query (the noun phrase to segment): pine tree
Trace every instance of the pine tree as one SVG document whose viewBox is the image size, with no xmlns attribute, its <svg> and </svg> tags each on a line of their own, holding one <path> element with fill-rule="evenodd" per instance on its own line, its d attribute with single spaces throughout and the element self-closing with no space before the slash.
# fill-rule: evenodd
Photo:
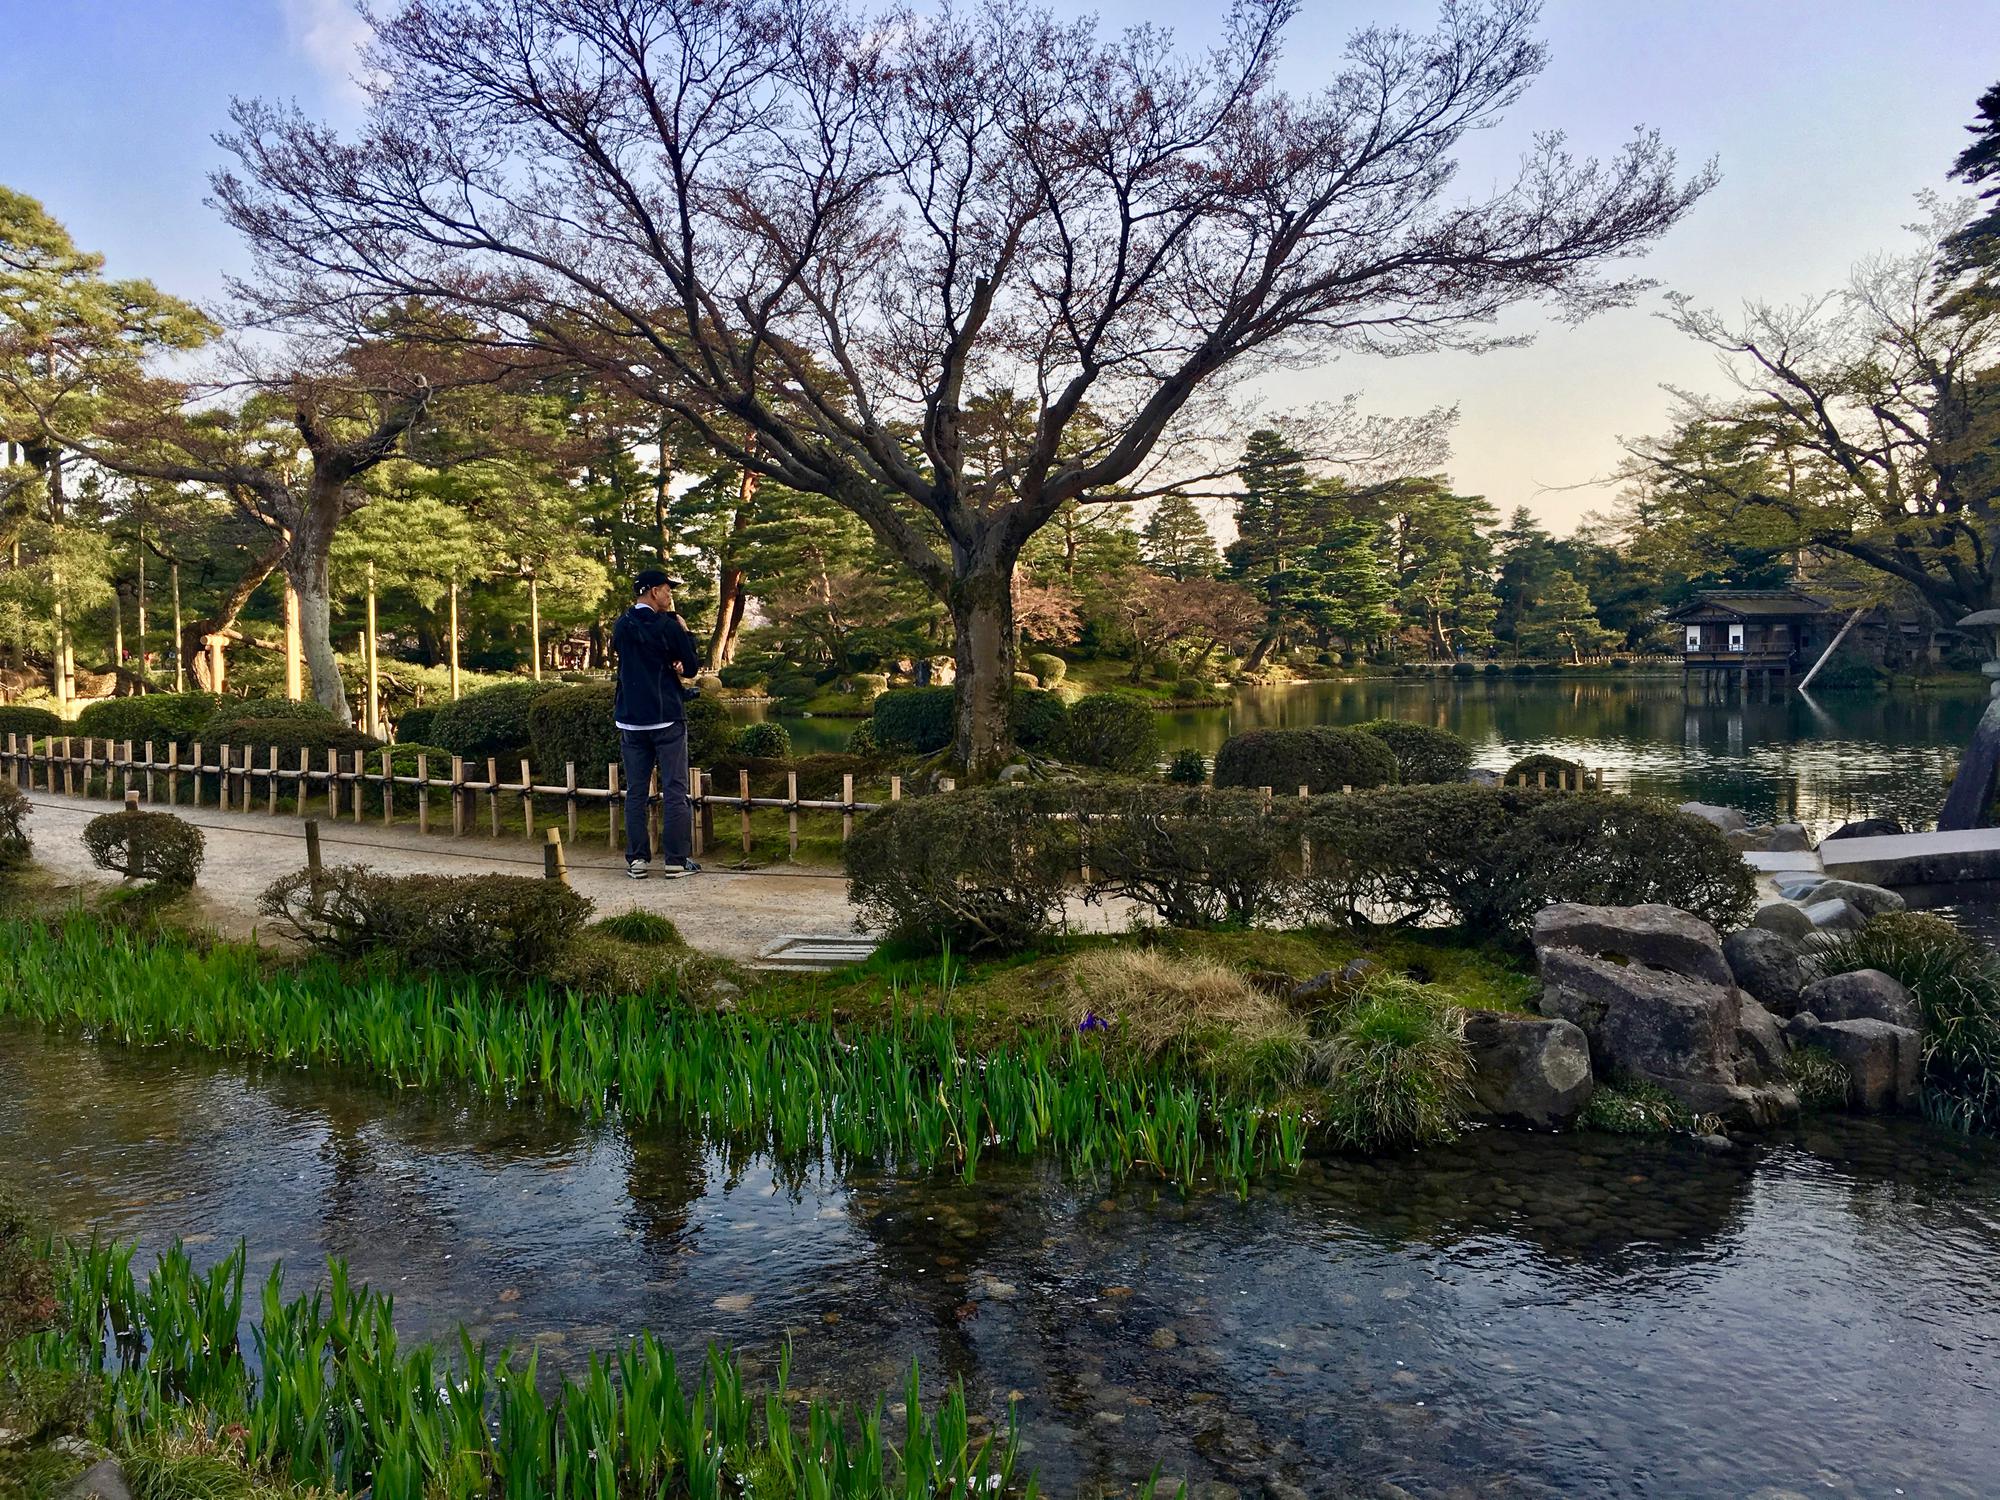
<svg viewBox="0 0 2000 1500">
<path fill-rule="evenodd" d="M 1159 498 L 1140 532 L 1140 549 L 1143 560 L 1156 571 L 1180 581 L 1198 577 L 1212 577 L 1218 569 L 1219 557 L 1213 536 L 1195 501 L 1177 490 Z"/>
<path fill-rule="evenodd" d="M 1603 626 L 1583 585 L 1572 574 L 1558 569 L 1548 576 L 1540 597 L 1520 618 L 1518 643 L 1536 651 L 1566 651 L 1573 662 L 1579 662 L 1584 652 L 1601 650 L 1617 637 Z"/>
<path fill-rule="evenodd" d="M 1245 664 L 1255 669 L 1279 646 L 1309 595 L 1308 581 L 1301 569 L 1302 555 L 1310 544 L 1309 519 L 1320 497 L 1305 467 L 1303 454 L 1274 429 L 1260 429 L 1249 436 L 1238 473 L 1244 484 L 1235 512 L 1238 537 L 1226 551 L 1229 574 L 1255 591 L 1265 604 L 1265 629 Z"/>
</svg>

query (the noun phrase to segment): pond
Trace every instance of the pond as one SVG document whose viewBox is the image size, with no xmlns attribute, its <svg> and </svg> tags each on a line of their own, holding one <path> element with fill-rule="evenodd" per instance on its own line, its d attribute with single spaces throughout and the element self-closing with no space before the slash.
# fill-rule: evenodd
<svg viewBox="0 0 2000 1500">
<path fill-rule="evenodd" d="M 1451 729 L 1473 742 L 1478 767 L 1502 772 L 1526 753 L 1551 752 L 1606 772 L 1607 785 L 1681 801 L 1700 800 L 1740 807 L 1756 821 L 1799 820 L 1821 835 L 1853 817 L 1893 816 L 1912 826 L 1933 822 L 1950 774 L 1986 702 L 1978 688 L 1869 694 L 1781 694 L 1768 701 L 1715 704 L 1686 699 L 1678 675 L 1559 679 L 1501 677 L 1346 680 L 1240 690 L 1229 706 L 1164 712 L 1160 716 L 1164 749 L 1192 747 L 1212 755 L 1228 735 L 1250 728 L 1354 723 L 1382 717 L 1409 719 Z M 854 720 L 783 718 L 801 751 L 842 748 Z"/>
<path fill-rule="evenodd" d="M 846 1399 L 896 1391 L 913 1357 L 931 1382 L 962 1376 L 973 1409 L 999 1422 L 1017 1401 L 1046 1494 L 1118 1490 L 1159 1465 L 1220 1495 L 1982 1495 L 2000 1470 L 2000 1148 L 1909 1122 L 1834 1121 L 1752 1148 L 1716 1152 L 1694 1142 L 1474 1134 L 1453 1149 L 1373 1163 L 1326 1158 L 1249 1193 L 1181 1195 L 1152 1183 L 1078 1184 L 1039 1164 L 989 1162 L 977 1184 L 816 1170 L 789 1177 L 761 1155 L 729 1156 L 691 1137 L 177 1054 L 127 1051 L 0 1028 L 0 1157 L 7 1175 L 67 1228 L 137 1239 L 151 1251 L 184 1236 L 204 1262 L 246 1237 L 254 1274 L 281 1259 L 302 1291 L 332 1254 L 394 1298 L 405 1334 L 437 1335 L 462 1320 L 481 1338 L 535 1345 L 562 1367 L 648 1327 L 685 1356 L 714 1338 L 740 1345 L 768 1375 L 789 1336 L 797 1387 Z"/>
</svg>

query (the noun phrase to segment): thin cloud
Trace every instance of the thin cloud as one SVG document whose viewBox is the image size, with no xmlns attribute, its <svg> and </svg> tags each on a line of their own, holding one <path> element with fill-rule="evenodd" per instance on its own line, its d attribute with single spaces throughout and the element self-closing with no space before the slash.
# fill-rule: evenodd
<svg viewBox="0 0 2000 1500">
<path fill-rule="evenodd" d="M 360 106 L 367 100 L 361 80 L 365 72 L 361 51 L 369 36 L 369 28 L 356 6 L 348 0 L 282 0 L 290 43 L 328 80 L 334 97 L 343 105 Z"/>
</svg>

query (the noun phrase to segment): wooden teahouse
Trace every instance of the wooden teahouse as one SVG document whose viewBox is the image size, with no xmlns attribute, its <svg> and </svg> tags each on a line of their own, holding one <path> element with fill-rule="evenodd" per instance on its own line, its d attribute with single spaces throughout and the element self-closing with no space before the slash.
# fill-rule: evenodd
<svg viewBox="0 0 2000 1500">
<path fill-rule="evenodd" d="M 1833 612 L 1823 600 L 1791 588 L 1758 590 L 1718 590 L 1705 592 L 1665 617 L 1682 632 L 1685 678 L 1690 688 L 1699 686 L 1704 697 L 1726 696 L 1733 687 L 1749 692 L 1785 686 L 1808 668 L 1830 640 Z"/>
</svg>

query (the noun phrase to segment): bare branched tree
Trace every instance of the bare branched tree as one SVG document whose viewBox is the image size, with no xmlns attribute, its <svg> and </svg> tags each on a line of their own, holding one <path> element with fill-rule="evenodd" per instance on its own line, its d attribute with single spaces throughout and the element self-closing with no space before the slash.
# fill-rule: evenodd
<svg viewBox="0 0 2000 1500">
<path fill-rule="evenodd" d="M 464 328 L 558 355 L 682 420 L 736 464 L 849 507 L 950 608 L 960 681 L 957 757 L 977 774 L 1006 759 L 1014 642 L 1009 581 L 1024 542 L 1063 505 L 1131 490 L 1218 390 L 1338 352 L 1490 347 L 1503 309 L 1533 301 L 1575 318 L 1627 301 L 1643 283 L 1604 270 L 1645 249 L 1711 185 L 1708 170 L 1684 178 L 1658 137 L 1642 131 L 1607 162 L 1575 158 L 1548 135 L 1494 194 L 1453 196 L 1454 147 L 1515 102 L 1544 64 L 1532 0 L 1453 0 L 1434 35 L 1359 31 L 1320 90 L 1287 94 L 1272 81 L 1281 38 L 1299 0 L 1235 0 L 1215 49 L 1191 56 L 1151 26 L 1113 37 L 1014 0 L 864 15 L 848 0 L 408 0 L 373 24 L 368 126 L 352 141 L 273 103 L 239 103 L 225 144 L 241 165 L 213 182 L 222 210 L 256 250 L 257 275 L 240 293 L 276 325 L 363 323 L 379 302 L 414 296 L 465 314 Z M 1033 410 L 1032 439 L 996 464 L 968 464 L 968 399 L 1005 391 Z"/>
</svg>

